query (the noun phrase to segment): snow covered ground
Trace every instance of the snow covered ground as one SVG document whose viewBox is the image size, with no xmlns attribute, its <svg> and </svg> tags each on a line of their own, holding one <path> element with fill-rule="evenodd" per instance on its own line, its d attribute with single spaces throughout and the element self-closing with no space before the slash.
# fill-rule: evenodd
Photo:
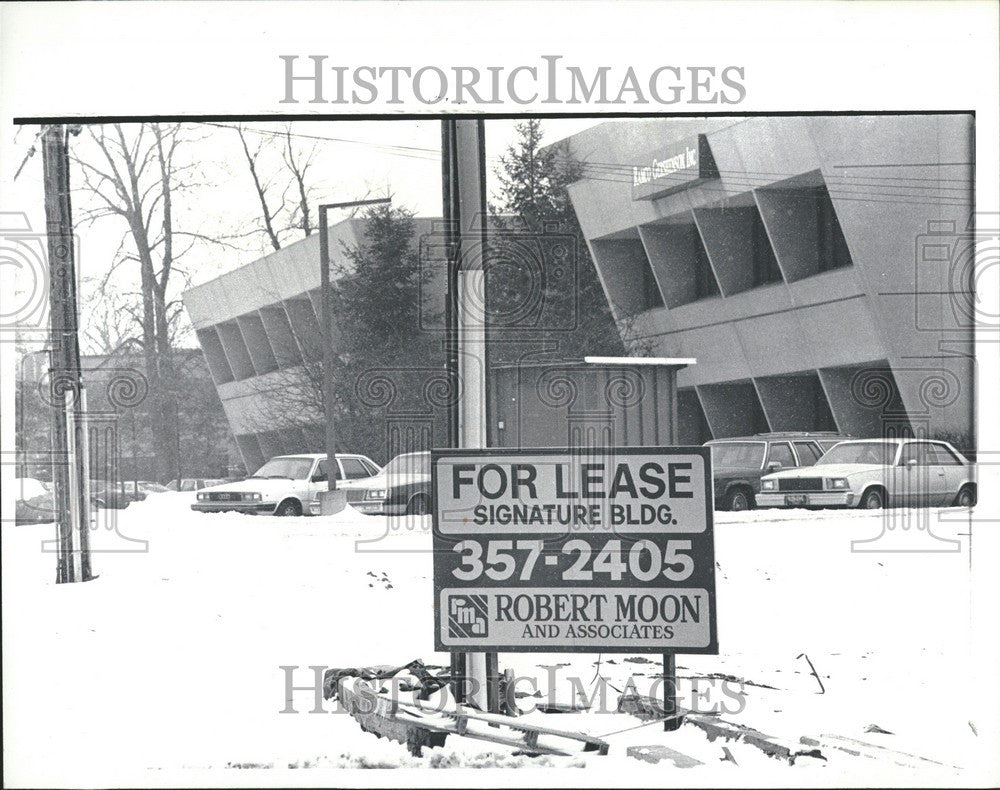
<svg viewBox="0 0 1000 790">
<path fill-rule="evenodd" d="M 715 516 L 720 656 L 678 656 L 681 703 L 684 707 L 726 705 L 725 720 L 750 726 L 791 744 L 807 738 L 820 740 L 823 758 L 799 758 L 792 767 L 743 742 L 712 741 L 692 724 L 672 733 L 623 713 L 594 710 L 564 714 L 529 713 L 526 720 L 606 737 L 610 754 L 528 758 L 497 745 L 450 736 L 445 746 L 411 758 L 402 745 L 367 734 L 347 714 L 311 714 L 315 696 L 309 688 L 293 692 L 287 714 L 284 666 L 293 666 L 295 685 L 312 684 L 314 667 L 447 663 L 447 655 L 434 653 L 429 520 L 384 519 L 347 512 L 334 517 L 287 519 L 190 512 L 191 494 L 161 494 L 119 512 L 101 511 L 102 526 L 94 534 L 95 582 L 55 586 L 55 555 L 42 549 L 53 525 L 3 526 L 4 772 L 7 785 L 107 785 L 304 784 L 386 782 L 370 772 L 327 773 L 369 767 L 456 768 L 422 781 L 462 785 L 468 768 L 491 766 L 522 767 L 526 782 L 558 786 L 584 783 L 791 786 L 806 784 L 976 784 L 996 776 L 995 657 L 977 652 L 970 623 L 977 588 L 970 569 L 997 544 L 988 524 L 978 524 L 972 554 L 967 511 L 892 511 L 895 529 L 883 532 L 883 513 L 763 511 Z M 591 695 L 604 677 L 611 711 L 628 679 L 643 694 L 660 667 L 651 656 L 558 654 L 504 654 L 500 666 L 537 681 L 540 693 L 562 703 L 574 701 L 574 676 Z M 626 755 L 627 747 L 666 745 L 702 764 L 691 768 L 641 762 Z M 727 675 L 729 692 L 742 687 L 742 706 L 721 689 Z M 860 753 L 829 748 L 834 742 Z M 932 530 L 917 528 L 926 516 Z"/>
</svg>

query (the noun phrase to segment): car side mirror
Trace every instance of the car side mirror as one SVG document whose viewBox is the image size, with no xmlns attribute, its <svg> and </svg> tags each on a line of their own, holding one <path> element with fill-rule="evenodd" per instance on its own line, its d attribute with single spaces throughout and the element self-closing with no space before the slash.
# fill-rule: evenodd
<svg viewBox="0 0 1000 790">
<path fill-rule="evenodd" d="M 311 481 L 314 482 L 328 482 L 328 475 L 321 472 L 317 472 L 312 476 Z"/>
<path fill-rule="evenodd" d="M 781 462 L 776 461 L 768 462 L 767 469 L 770 472 L 776 472 L 781 470 L 782 466 Z"/>
<path fill-rule="evenodd" d="M 917 459 L 911 458 L 906 461 L 906 466 L 910 468 L 915 467 L 917 464 Z"/>
</svg>

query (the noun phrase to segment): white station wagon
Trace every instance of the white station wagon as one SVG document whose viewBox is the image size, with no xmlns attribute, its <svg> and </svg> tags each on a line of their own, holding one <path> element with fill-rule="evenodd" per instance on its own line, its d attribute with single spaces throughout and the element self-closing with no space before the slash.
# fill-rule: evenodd
<svg viewBox="0 0 1000 790">
<path fill-rule="evenodd" d="M 761 477 L 761 490 L 756 499 L 758 507 L 856 507 L 874 509 L 890 506 L 972 506 L 976 500 L 975 466 L 946 442 L 914 439 L 847 440 L 836 444 L 812 466 L 782 471 Z"/>
<path fill-rule="evenodd" d="M 204 488 L 197 493 L 197 502 L 190 507 L 195 511 L 208 512 L 232 511 L 283 516 L 296 516 L 318 512 L 318 494 L 328 488 L 328 468 L 326 454 L 297 454 L 272 458 L 252 475 L 244 480 Z M 336 480 L 369 478 L 378 473 L 381 469 L 367 456 L 352 454 L 337 454 Z"/>
</svg>

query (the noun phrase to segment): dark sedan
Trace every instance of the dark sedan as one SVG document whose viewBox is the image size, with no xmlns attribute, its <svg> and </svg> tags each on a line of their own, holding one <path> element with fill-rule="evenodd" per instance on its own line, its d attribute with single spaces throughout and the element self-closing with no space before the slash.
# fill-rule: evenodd
<svg viewBox="0 0 1000 790">
<path fill-rule="evenodd" d="M 705 443 L 712 450 L 715 508 L 721 510 L 740 511 L 754 508 L 760 489 L 760 479 L 764 475 L 784 469 L 812 466 L 832 445 L 852 437 L 831 432 L 779 432 L 715 440 Z"/>
</svg>

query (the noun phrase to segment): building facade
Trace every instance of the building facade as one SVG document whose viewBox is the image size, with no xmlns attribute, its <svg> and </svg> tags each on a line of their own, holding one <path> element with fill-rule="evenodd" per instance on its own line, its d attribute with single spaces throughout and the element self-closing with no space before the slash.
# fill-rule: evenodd
<svg viewBox="0 0 1000 790">
<path fill-rule="evenodd" d="M 286 453 L 323 451 L 325 432 L 320 397 L 281 397 L 276 391 L 316 389 L 323 354 L 321 316 L 319 237 L 316 233 L 183 293 L 183 301 L 194 328 L 245 467 L 252 472 L 272 456 Z M 364 239 L 365 219 L 348 219 L 329 228 L 331 273 L 351 270 L 345 247 L 356 248 Z M 414 244 L 433 231 L 432 220 L 414 219 Z"/>
<path fill-rule="evenodd" d="M 950 439 L 965 450 L 974 449 L 974 397 L 972 249 L 974 242 L 974 122 L 970 114 L 923 115 L 666 118 L 606 122 L 569 138 L 570 151 L 585 164 L 584 177 L 570 187 L 570 196 L 608 300 L 630 348 L 645 355 L 696 358 L 697 362 L 679 372 L 681 441 L 691 442 L 770 430 L 837 430 L 861 437 L 913 432 Z"/>
</svg>

